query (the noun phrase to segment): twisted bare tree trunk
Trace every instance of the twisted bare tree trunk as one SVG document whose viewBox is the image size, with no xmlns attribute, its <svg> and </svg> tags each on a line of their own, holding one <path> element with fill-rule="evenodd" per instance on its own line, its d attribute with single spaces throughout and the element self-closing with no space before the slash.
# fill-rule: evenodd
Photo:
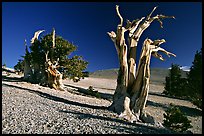
<svg viewBox="0 0 204 136">
<path fill-rule="evenodd" d="M 145 17 L 131 21 L 127 20 L 127 23 L 125 27 L 123 27 L 123 19 L 119 12 L 119 7 L 120 6 L 116 5 L 116 12 L 120 19 L 120 24 L 118 24 L 116 33 L 112 31 L 107 33 L 114 43 L 118 56 L 120 66 L 118 74 L 117 85 L 114 95 L 112 104 L 109 108 L 114 111 L 118 113 L 120 117 L 124 118 L 129 121 L 133 122 L 134 121 L 141 121 L 141 118 L 144 122 L 146 115 L 143 111 L 146 104 L 147 99 L 149 90 L 150 68 L 150 61 L 151 55 L 163 60 L 163 57 L 156 52 L 161 51 L 165 53 L 169 56 L 169 54 L 175 56 L 175 55 L 159 47 L 159 45 L 165 42 L 165 39 L 153 41 L 147 38 L 144 42 L 139 61 L 138 69 L 136 69 L 136 49 L 141 35 L 150 25 L 154 20 L 158 20 L 163 28 L 161 19 L 168 18 L 174 18 L 173 16 L 169 16 L 159 15 L 151 17 L 152 13 L 156 10 L 156 6 L 152 11 L 145 19 Z M 124 34 L 125 36 L 125 32 L 129 32 L 128 38 L 128 42 L 129 46 L 126 45 Z"/>
<path fill-rule="evenodd" d="M 47 52 L 45 56 L 46 56 L 46 60 L 45 64 L 46 70 L 48 77 L 47 75 L 47 80 L 49 87 L 54 88 L 54 89 L 64 91 L 64 84 L 62 82 L 62 76 L 63 76 L 57 69 L 59 59 L 55 62 L 55 66 L 51 61 L 52 60 L 48 59 L 48 53 L 50 52 Z"/>
<path fill-rule="evenodd" d="M 62 78 L 63 76 L 57 69 L 59 66 L 58 67 L 59 59 L 58 57 L 57 61 L 52 62 L 53 60 L 53 56 L 52 56 L 54 51 L 55 45 L 55 31 L 53 28 L 53 37 L 52 35 L 53 40 L 52 43 L 53 43 L 51 51 L 51 57 L 49 60 L 48 55 L 49 51 L 45 54 L 46 60 L 45 64 L 47 75 L 48 73 L 47 79 L 49 87 L 54 88 L 54 89 L 64 91 L 64 84 L 62 82 Z"/>
</svg>

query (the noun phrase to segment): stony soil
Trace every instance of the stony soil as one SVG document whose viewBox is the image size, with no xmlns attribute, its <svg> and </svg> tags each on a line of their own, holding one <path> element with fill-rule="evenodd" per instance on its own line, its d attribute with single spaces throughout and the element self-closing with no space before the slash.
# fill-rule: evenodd
<svg viewBox="0 0 204 136">
<path fill-rule="evenodd" d="M 116 84 L 116 80 L 112 79 L 91 78 L 87 78 L 76 83 L 69 80 L 65 80 L 64 83 L 66 85 L 67 91 L 58 91 L 37 85 L 38 84 L 32 84 L 19 80 L 19 76 L 13 74 L 7 77 L 2 77 L 2 134 L 31 133 L 39 134 L 43 133 L 56 134 L 60 133 L 61 134 L 129 134 L 133 133 L 138 134 L 163 134 L 174 133 L 164 128 L 142 123 L 129 123 L 117 117 L 117 114 L 107 110 L 107 107 L 111 104 L 111 100 Z M 150 114 L 154 116 L 156 120 L 162 123 L 164 110 L 172 103 L 180 107 L 182 111 L 184 111 L 192 122 L 193 128 L 189 129 L 192 133 L 202 134 L 202 111 L 188 101 L 166 97 L 160 94 L 163 90 L 163 86 L 151 84 L 150 87 L 150 92 L 146 109 Z M 83 93 L 89 86 L 93 86 L 103 97 L 103 99 L 97 98 Z"/>
</svg>

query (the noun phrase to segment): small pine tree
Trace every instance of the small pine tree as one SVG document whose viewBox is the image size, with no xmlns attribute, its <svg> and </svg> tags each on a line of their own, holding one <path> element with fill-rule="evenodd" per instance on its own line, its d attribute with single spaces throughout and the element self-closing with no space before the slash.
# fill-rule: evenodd
<svg viewBox="0 0 204 136">
<path fill-rule="evenodd" d="M 192 127 L 191 122 L 186 116 L 178 107 L 171 105 L 171 107 L 166 110 L 166 113 L 164 113 L 164 120 L 163 125 L 168 128 L 174 131 L 181 132 L 183 132 L 187 130 Z"/>
<path fill-rule="evenodd" d="M 89 86 L 88 90 L 87 88 L 87 93 L 90 95 L 94 96 L 98 98 L 101 98 L 101 96 L 99 92 L 98 91 L 94 91 L 94 90 L 93 86 Z"/>
<path fill-rule="evenodd" d="M 19 59 L 18 62 L 14 67 L 15 70 L 18 71 L 23 72 L 24 70 L 24 60 Z"/>
</svg>

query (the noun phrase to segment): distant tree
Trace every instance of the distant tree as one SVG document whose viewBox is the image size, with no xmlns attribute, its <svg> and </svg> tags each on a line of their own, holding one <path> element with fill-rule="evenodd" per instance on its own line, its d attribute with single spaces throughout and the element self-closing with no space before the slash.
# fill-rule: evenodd
<svg viewBox="0 0 204 136">
<path fill-rule="evenodd" d="M 89 77 L 89 73 L 90 74 L 88 71 L 84 71 L 83 73 L 84 77 Z"/>
<path fill-rule="evenodd" d="M 181 76 L 182 70 L 181 70 L 179 65 L 177 64 L 172 64 L 171 67 L 170 71 L 169 69 L 169 74 L 166 78 L 165 87 L 164 87 L 165 89 L 163 93 L 171 96 L 182 97 L 186 98 L 188 96 L 187 85 L 187 80 L 186 78 L 182 78 Z"/>
<path fill-rule="evenodd" d="M 188 89 L 190 90 L 188 90 L 191 95 L 191 98 L 195 99 L 193 101 L 198 105 L 196 106 L 202 107 L 202 47 L 200 51 L 196 51 L 195 58 L 194 56 L 194 61 L 191 63 L 193 64 L 190 69 L 190 71 L 187 75 L 188 85 Z"/>
<path fill-rule="evenodd" d="M 6 63 L 5 62 L 2 66 L 6 67 Z"/>
<path fill-rule="evenodd" d="M 82 71 L 86 69 L 88 62 L 84 60 L 83 60 L 81 56 L 75 56 L 71 58 L 67 58 L 71 53 L 77 49 L 77 47 L 68 41 L 64 39 L 60 36 L 55 36 L 55 31 L 53 28 L 53 32 L 44 36 L 39 40 L 38 39 L 39 34 L 44 31 L 43 30 L 37 31 L 31 41 L 31 45 L 29 46 L 30 52 L 28 49 L 26 44 L 25 42 L 26 50 L 25 56 L 23 56 L 24 60 L 19 62 L 16 66 L 16 69 L 21 67 L 23 61 L 24 69 L 24 75 L 25 79 L 31 82 L 38 83 L 40 83 L 44 85 L 48 84 L 51 87 L 55 87 L 53 88 L 58 89 L 59 84 L 62 84 L 57 82 L 63 78 L 69 78 L 73 79 L 77 77 L 79 80 L 84 77 L 83 76 Z"/>
<path fill-rule="evenodd" d="M 24 60 L 20 59 L 19 58 L 18 62 L 14 67 L 14 68 L 16 71 L 23 72 L 24 70 Z"/>
<path fill-rule="evenodd" d="M 166 78 L 165 89 L 163 93 L 172 96 L 174 96 L 182 98 L 187 98 L 191 100 L 194 104 L 201 108 L 202 108 L 202 48 L 199 52 L 197 51 L 194 58 L 193 64 L 190 69 L 189 73 L 187 73 L 187 78 L 181 78 L 181 70 L 178 64 L 172 64 L 169 74 Z"/>
</svg>

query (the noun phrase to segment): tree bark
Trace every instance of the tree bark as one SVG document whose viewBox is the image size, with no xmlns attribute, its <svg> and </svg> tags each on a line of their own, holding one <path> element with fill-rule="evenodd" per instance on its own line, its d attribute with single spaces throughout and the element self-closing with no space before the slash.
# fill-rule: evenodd
<svg viewBox="0 0 204 136">
<path fill-rule="evenodd" d="M 54 58 L 53 56 L 54 52 L 55 44 L 55 29 L 53 29 L 53 33 L 52 37 L 53 39 L 52 43 L 53 43 L 51 51 L 51 57 L 49 60 L 48 55 L 49 52 L 48 51 L 45 55 L 46 59 L 46 63 L 45 65 L 47 70 L 46 71 L 48 75 L 48 83 L 49 87 L 53 88 L 57 90 L 63 91 L 65 90 L 64 88 L 64 84 L 62 83 L 62 79 L 63 75 L 57 70 L 58 67 L 59 57 L 56 62 L 55 60 L 54 63 L 52 62 Z"/>
<path fill-rule="evenodd" d="M 56 69 L 51 66 L 48 66 L 48 72 L 47 70 L 48 76 L 48 83 L 49 87 L 54 88 L 54 89 L 64 91 L 64 87 L 62 81 L 62 74 Z"/>
<path fill-rule="evenodd" d="M 120 19 L 120 24 L 118 24 L 117 31 L 116 33 L 112 31 L 107 33 L 111 39 L 114 43 L 118 56 L 120 66 L 119 69 L 117 81 L 117 86 L 113 98 L 113 102 L 109 108 L 120 115 L 118 116 L 132 122 L 137 121 L 145 120 L 144 118 L 151 117 L 146 115 L 143 111 L 145 107 L 148 96 L 149 89 L 150 71 L 150 61 L 151 55 L 163 60 L 163 57 L 156 52 L 161 51 L 167 54 L 168 56 L 171 55 L 175 56 L 175 55 L 159 47 L 159 45 L 165 42 L 165 39 L 153 41 L 147 38 L 144 42 L 139 61 L 138 69 L 136 69 L 136 50 L 139 39 L 142 34 L 150 25 L 155 19 L 159 21 L 162 28 L 162 23 L 160 19 L 169 18 L 174 18 L 173 16 L 169 16 L 159 15 L 152 17 L 151 16 L 157 7 L 155 7 L 152 11 L 147 17 L 143 17 L 140 19 L 135 20 L 131 22 L 128 19 L 125 27 L 123 27 L 123 19 L 119 12 L 119 7 L 120 6 L 116 5 L 116 12 Z M 125 32 L 129 32 L 128 42 L 129 46 L 129 50 L 125 42 Z"/>
</svg>

